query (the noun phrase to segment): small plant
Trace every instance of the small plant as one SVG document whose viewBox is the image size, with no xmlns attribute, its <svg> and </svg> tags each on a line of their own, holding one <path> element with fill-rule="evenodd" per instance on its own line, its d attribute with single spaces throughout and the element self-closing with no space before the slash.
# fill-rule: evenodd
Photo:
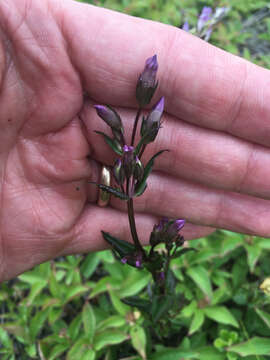
<svg viewBox="0 0 270 360">
<path fill-rule="evenodd" d="M 183 25 L 182 29 L 195 35 L 201 38 L 206 41 L 209 41 L 210 38 L 214 27 L 226 16 L 230 9 L 229 7 L 217 7 L 213 13 L 213 11 L 211 7 L 205 6 L 202 10 L 198 18 L 198 19 L 197 23 L 195 27 L 190 29 L 190 27 L 188 21 L 185 21 L 184 25 Z"/>
<path fill-rule="evenodd" d="M 161 126 L 161 120 L 164 109 L 164 97 L 161 97 L 146 116 L 141 116 L 143 108 L 150 103 L 158 85 L 156 78 L 158 67 L 157 56 L 155 55 L 146 60 L 145 66 L 139 77 L 136 88 L 136 97 L 139 107 L 134 122 L 130 145 L 127 144 L 126 136 L 121 118 L 117 112 L 109 106 L 95 105 L 97 113 L 111 129 L 112 137 L 97 131 L 116 154 L 120 156 L 116 161 L 113 167 L 113 173 L 116 187 L 107 186 L 102 184 L 95 184 L 102 190 L 127 202 L 127 209 L 133 244 L 124 240 L 117 238 L 106 232 L 102 231 L 104 239 L 110 244 L 115 255 L 121 262 L 140 269 L 145 268 L 152 274 L 153 284 L 149 292 L 150 300 L 143 300 L 138 298 L 127 299 L 126 302 L 131 305 L 135 305 L 150 315 L 151 320 L 157 321 L 171 308 L 173 300 L 174 282 L 173 276 L 169 266 L 171 260 L 179 257 L 192 248 L 183 248 L 184 240 L 183 236 L 179 234 L 185 223 L 184 219 L 170 219 L 164 218 L 154 226 L 149 239 L 150 249 L 144 249 L 137 234 L 133 202 L 135 198 L 142 195 L 147 187 L 147 180 L 153 168 L 155 159 L 166 150 L 160 150 L 144 166 L 141 161 L 142 156 L 147 146 L 155 141 Z M 141 120 L 140 140 L 134 145 L 137 128 Z M 155 302 L 159 306 L 158 315 L 153 313 Z M 159 310 L 162 303 L 164 304 L 163 311 Z M 160 252 L 160 245 L 164 246 Z"/>
</svg>

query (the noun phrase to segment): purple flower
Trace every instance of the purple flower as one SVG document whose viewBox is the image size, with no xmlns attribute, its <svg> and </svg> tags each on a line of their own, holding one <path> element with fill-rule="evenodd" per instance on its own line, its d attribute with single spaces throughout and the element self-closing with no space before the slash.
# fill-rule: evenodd
<svg viewBox="0 0 270 360">
<path fill-rule="evenodd" d="M 212 9 L 211 7 L 205 7 L 207 6 L 203 7 L 202 11 L 199 17 L 197 24 L 197 28 L 198 32 L 201 32 L 206 23 L 211 19 Z"/>
<path fill-rule="evenodd" d="M 105 121 L 111 128 L 117 131 L 121 131 L 122 133 L 123 128 L 121 119 L 117 112 L 108 106 L 98 105 L 94 105 L 95 108 L 99 117 Z"/>
<path fill-rule="evenodd" d="M 161 117 L 162 117 L 164 109 L 164 97 L 161 97 L 160 99 L 153 108 L 149 115 L 146 119 L 143 119 L 141 129 L 141 136 L 144 137 L 144 141 L 143 139 L 144 144 L 149 144 L 149 143 L 154 141 L 157 135 L 160 128 Z"/>
<path fill-rule="evenodd" d="M 157 86 L 156 77 L 157 72 L 158 68 L 157 55 L 154 55 L 146 60 L 145 66 L 143 71 L 140 75 L 137 83 L 136 92 L 136 97 L 139 104 L 142 107 L 150 103 L 150 102 L 155 91 Z"/>
<path fill-rule="evenodd" d="M 184 26 L 183 24 L 182 30 L 187 31 L 185 32 L 189 32 L 189 25 L 188 21 L 185 21 Z"/>
<path fill-rule="evenodd" d="M 125 264 L 127 263 L 127 257 L 123 257 L 121 260 L 122 263 Z"/>
</svg>

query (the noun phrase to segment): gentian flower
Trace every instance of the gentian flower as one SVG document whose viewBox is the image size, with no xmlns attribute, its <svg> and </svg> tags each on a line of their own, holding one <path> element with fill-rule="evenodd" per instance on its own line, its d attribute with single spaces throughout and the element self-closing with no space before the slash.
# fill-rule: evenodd
<svg viewBox="0 0 270 360">
<path fill-rule="evenodd" d="M 207 6 L 203 7 L 202 11 L 199 17 L 197 24 L 197 29 L 199 33 L 200 33 L 207 22 L 211 19 L 212 9 L 211 7 L 205 7 Z"/>
<path fill-rule="evenodd" d="M 157 87 L 158 83 L 156 81 L 156 76 L 158 68 L 157 55 L 154 55 L 154 56 L 147 59 L 145 65 L 145 67 L 143 71 L 139 77 L 136 88 L 136 97 L 140 107 L 144 107 L 145 105 L 149 104 Z"/>
<path fill-rule="evenodd" d="M 157 103 L 153 108 L 149 115 L 146 119 L 143 119 L 141 129 L 141 136 L 144 137 L 144 144 L 149 144 L 149 143 L 154 141 L 157 135 L 160 128 L 160 122 L 164 109 L 164 97 L 161 97 L 159 101 Z"/>
<path fill-rule="evenodd" d="M 184 26 L 183 24 L 182 30 L 187 31 L 185 32 L 189 32 L 189 25 L 188 21 L 185 21 Z"/>
<path fill-rule="evenodd" d="M 113 130 L 120 131 L 122 132 L 123 130 L 122 122 L 120 117 L 115 110 L 111 108 L 108 106 L 98 105 L 94 105 L 95 108 L 99 117 L 105 121 Z"/>
</svg>

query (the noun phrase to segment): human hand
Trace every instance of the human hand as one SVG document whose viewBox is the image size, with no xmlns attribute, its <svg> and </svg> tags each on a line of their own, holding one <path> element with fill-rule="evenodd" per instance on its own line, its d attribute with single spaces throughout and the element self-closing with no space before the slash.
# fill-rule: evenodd
<svg viewBox="0 0 270 360">
<path fill-rule="evenodd" d="M 160 66 L 158 76 L 161 84 L 156 96 L 164 95 L 166 99 L 166 111 L 164 125 L 155 142 L 144 154 L 145 159 L 158 150 L 168 147 L 171 151 L 158 159 L 147 192 L 135 202 L 139 237 L 146 243 L 153 225 L 159 216 L 182 217 L 190 222 L 183 233 L 187 239 L 207 235 L 216 227 L 265 236 L 270 235 L 270 224 L 268 220 L 270 187 L 267 180 L 268 169 L 270 126 L 267 121 L 270 112 L 269 89 L 270 76 L 268 71 L 224 52 L 178 29 L 165 25 L 130 17 L 103 9 L 66 0 L 2 0 L 0 4 L 1 43 L 0 56 L 1 71 L 0 118 L 1 129 L 0 140 L 1 197 L 0 280 L 8 279 L 37 264 L 60 255 L 97 250 L 106 247 L 99 230 L 104 230 L 124 239 L 130 238 L 128 222 L 122 203 L 112 199 L 110 207 L 100 208 L 96 205 L 97 189 L 86 180 L 98 181 L 101 163 L 112 164 L 111 153 L 102 140 L 93 131 L 107 129 L 94 112 L 93 103 L 108 103 L 118 108 L 126 127 L 131 131 L 132 120 L 135 115 L 134 88 L 146 58 L 157 52 Z M 88 93 L 88 100 L 84 101 L 83 92 Z"/>
</svg>

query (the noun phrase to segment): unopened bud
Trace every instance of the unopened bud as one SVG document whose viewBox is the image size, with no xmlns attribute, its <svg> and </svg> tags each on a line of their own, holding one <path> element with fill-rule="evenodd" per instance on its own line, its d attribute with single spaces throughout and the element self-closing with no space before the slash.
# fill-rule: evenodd
<svg viewBox="0 0 270 360">
<path fill-rule="evenodd" d="M 134 147 L 132 146 L 124 145 L 123 150 L 123 165 L 126 177 L 129 178 L 130 178 L 133 173 L 135 164 L 135 162 Z"/>
<path fill-rule="evenodd" d="M 122 133 L 123 129 L 122 122 L 120 117 L 115 110 L 108 106 L 98 105 L 94 105 L 95 108 L 99 117 L 103 119 L 112 129 L 119 132 L 120 130 Z"/>
<path fill-rule="evenodd" d="M 122 163 L 123 162 L 119 159 L 117 159 L 113 168 L 113 174 L 116 181 L 118 185 L 122 185 L 124 183 L 125 179 L 125 172 Z"/>
<path fill-rule="evenodd" d="M 135 159 L 134 177 L 135 180 L 140 181 L 142 180 L 144 173 L 144 169 L 142 164 L 137 155 Z"/>
<path fill-rule="evenodd" d="M 157 55 L 155 55 L 152 57 L 147 59 L 145 65 L 145 67 L 138 80 L 136 90 L 136 97 L 139 104 L 142 107 L 150 103 L 158 84 L 156 81 L 156 76 L 158 68 Z"/>
<path fill-rule="evenodd" d="M 172 236 L 177 236 L 179 231 L 183 228 L 185 224 L 185 220 L 181 219 L 178 219 L 174 221 L 168 228 L 167 232 L 170 236 L 174 237 Z"/>
<path fill-rule="evenodd" d="M 141 129 L 141 135 L 144 139 L 144 144 L 147 144 L 154 141 L 157 135 L 160 128 L 160 123 L 161 119 L 164 109 L 164 97 L 161 97 L 161 98 L 153 108 L 148 117 L 143 119 Z"/>
</svg>

